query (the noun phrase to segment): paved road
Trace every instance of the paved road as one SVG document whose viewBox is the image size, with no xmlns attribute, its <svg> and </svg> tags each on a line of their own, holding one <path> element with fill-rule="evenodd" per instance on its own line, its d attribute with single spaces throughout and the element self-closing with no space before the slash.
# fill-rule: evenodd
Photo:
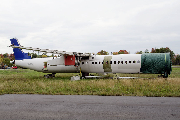
<svg viewBox="0 0 180 120">
<path fill-rule="evenodd" d="M 83 120 L 88 119 L 86 120 L 99 119 L 128 119 L 148 119 L 161 120 L 168 119 L 176 120 L 180 119 L 180 98 L 164 97 L 138 97 L 116 96 L 94 96 L 62 95 L 16 95 L 0 95 L 0 120 L 7 120 L 11 119 L 18 120 L 16 119 L 23 120 L 33 120 L 38 119 L 38 120 L 61 119 L 78 119 Z"/>
</svg>

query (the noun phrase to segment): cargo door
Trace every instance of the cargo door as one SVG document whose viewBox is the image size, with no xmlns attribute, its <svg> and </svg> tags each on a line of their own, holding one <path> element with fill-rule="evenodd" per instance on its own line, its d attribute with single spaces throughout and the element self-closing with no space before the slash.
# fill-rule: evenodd
<svg viewBox="0 0 180 120">
<path fill-rule="evenodd" d="M 75 55 L 64 55 L 65 62 L 65 66 L 74 65 L 75 65 Z"/>
</svg>

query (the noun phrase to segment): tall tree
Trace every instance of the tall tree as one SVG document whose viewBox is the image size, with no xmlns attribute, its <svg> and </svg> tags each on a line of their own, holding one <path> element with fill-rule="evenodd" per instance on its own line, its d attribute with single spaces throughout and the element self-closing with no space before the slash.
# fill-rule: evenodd
<svg viewBox="0 0 180 120">
<path fill-rule="evenodd" d="M 0 65 L 2 65 L 3 61 L 3 59 L 0 55 Z"/>
<path fill-rule="evenodd" d="M 35 53 L 31 53 L 32 58 L 37 58 L 37 54 Z"/>
<path fill-rule="evenodd" d="M 180 65 L 180 55 L 177 55 L 175 60 L 175 64 L 178 65 Z"/>
<path fill-rule="evenodd" d="M 2 55 L 5 57 L 3 58 L 6 58 L 10 56 L 8 55 L 10 54 L 6 53 Z"/>
<path fill-rule="evenodd" d="M 149 50 L 147 49 L 146 48 L 145 53 L 149 53 Z"/>
<path fill-rule="evenodd" d="M 10 54 L 9 57 L 9 58 L 11 61 L 15 60 L 15 58 L 14 54 Z"/>
<path fill-rule="evenodd" d="M 101 51 L 96 54 L 98 55 L 109 55 L 109 53 L 104 50 L 101 50 Z"/>
<path fill-rule="evenodd" d="M 163 47 L 159 49 L 155 48 L 156 49 L 152 48 L 151 53 L 170 53 L 171 59 L 172 60 L 175 55 L 173 51 L 171 51 L 168 47 L 164 48 Z"/>
<path fill-rule="evenodd" d="M 118 52 L 114 52 L 111 54 L 115 55 L 118 55 Z"/>
<path fill-rule="evenodd" d="M 142 54 L 142 51 L 137 51 L 136 54 Z"/>
<path fill-rule="evenodd" d="M 8 66 L 12 66 L 12 63 L 10 63 L 10 59 L 8 58 L 4 58 L 3 60 L 3 64 Z"/>
<path fill-rule="evenodd" d="M 117 53 L 120 54 L 130 54 L 125 50 L 121 50 Z"/>
</svg>

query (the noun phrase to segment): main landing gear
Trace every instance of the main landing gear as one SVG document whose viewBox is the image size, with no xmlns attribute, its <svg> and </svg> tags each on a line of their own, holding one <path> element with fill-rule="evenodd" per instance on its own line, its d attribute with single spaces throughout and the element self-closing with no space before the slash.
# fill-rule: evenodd
<svg viewBox="0 0 180 120">
<path fill-rule="evenodd" d="M 165 71 L 163 77 L 164 78 L 168 78 L 168 73 L 169 72 Z"/>
<path fill-rule="evenodd" d="M 89 73 L 83 72 L 82 73 L 82 78 L 85 78 L 85 76 L 89 76 Z"/>
<path fill-rule="evenodd" d="M 159 77 L 162 78 L 160 77 L 167 78 L 168 78 L 168 72 L 166 71 L 165 70 L 164 74 L 158 75 L 158 77 Z"/>
<path fill-rule="evenodd" d="M 54 73 L 50 74 L 44 75 L 45 78 L 51 78 L 55 77 L 55 74 L 57 73 Z"/>
</svg>

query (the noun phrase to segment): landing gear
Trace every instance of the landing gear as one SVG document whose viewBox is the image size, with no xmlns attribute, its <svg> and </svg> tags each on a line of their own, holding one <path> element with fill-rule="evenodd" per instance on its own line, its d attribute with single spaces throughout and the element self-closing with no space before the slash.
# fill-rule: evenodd
<svg viewBox="0 0 180 120">
<path fill-rule="evenodd" d="M 55 77 L 55 74 L 57 73 L 54 73 L 50 74 L 44 75 L 45 78 L 51 78 Z"/>
<path fill-rule="evenodd" d="M 85 76 L 89 76 L 89 73 L 83 72 L 82 73 L 82 78 L 85 78 Z"/>
<path fill-rule="evenodd" d="M 168 76 L 168 72 L 166 72 L 168 71 L 164 72 L 163 78 L 167 78 Z"/>
<path fill-rule="evenodd" d="M 158 75 L 159 78 L 163 77 L 164 78 L 168 78 L 168 72 L 166 70 L 163 75 L 161 72 L 161 75 Z"/>
</svg>

